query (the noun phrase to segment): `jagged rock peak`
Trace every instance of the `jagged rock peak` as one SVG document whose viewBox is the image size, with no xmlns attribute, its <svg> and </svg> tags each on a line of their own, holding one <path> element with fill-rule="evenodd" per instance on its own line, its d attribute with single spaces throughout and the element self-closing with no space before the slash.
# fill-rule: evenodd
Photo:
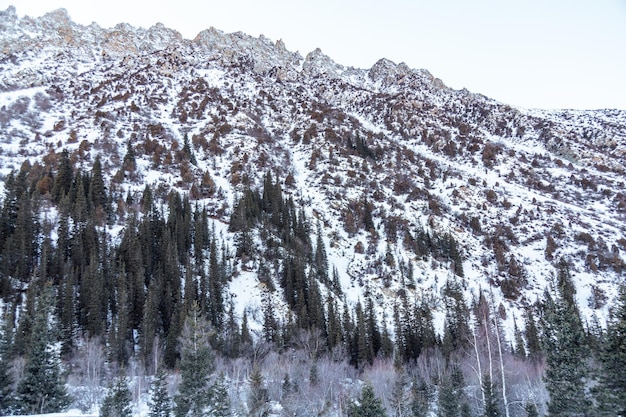
<svg viewBox="0 0 626 417">
<path fill-rule="evenodd" d="M 323 53 L 320 48 L 316 48 L 313 52 L 308 53 L 303 64 L 303 72 L 310 76 L 320 76 L 318 75 L 336 76 L 340 75 L 344 70 L 344 67 L 336 63 L 328 56 Z"/>
<path fill-rule="evenodd" d="M 370 79 L 375 82 L 381 81 L 385 85 L 389 85 L 394 83 L 401 77 L 405 76 L 411 70 L 404 63 L 397 65 L 392 61 L 386 58 L 382 58 L 374 64 L 368 73 Z"/>
<path fill-rule="evenodd" d="M 39 19 L 44 22 L 48 22 L 52 23 L 54 27 L 66 26 L 70 26 L 74 24 L 70 17 L 66 9 L 64 8 L 60 8 L 47 13 Z"/>
<path fill-rule="evenodd" d="M 201 31 L 192 41 L 195 45 L 208 52 L 217 53 L 221 55 L 220 59 L 226 64 L 245 63 L 252 65 L 255 71 L 259 73 L 265 73 L 276 67 L 288 68 L 292 66 L 297 66 L 302 58 L 298 53 L 294 53 L 287 50 L 281 39 L 275 43 L 262 35 L 257 38 L 238 32 L 227 34 L 212 27 L 208 29 Z"/>
<path fill-rule="evenodd" d="M 11 5 L 6 10 L 2 11 L 0 11 L 0 22 L 7 20 L 13 22 L 15 22 L 18 18 L 17 14 L 16 9 L 15 7 Z"/>
</svg>

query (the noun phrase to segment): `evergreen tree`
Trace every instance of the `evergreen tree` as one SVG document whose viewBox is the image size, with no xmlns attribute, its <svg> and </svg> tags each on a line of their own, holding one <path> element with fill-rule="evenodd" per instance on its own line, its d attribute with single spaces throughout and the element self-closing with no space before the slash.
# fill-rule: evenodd
<svg viewBox="0 0 626 417">
<path fill-rule="evenodd" d="M 412 398 L 411 402 L 410 407 L 412 413 L 412 417 L 426 417 L 430 415 L 429 413 L 430 405 L 433 396 L 432 387 L 428 385 L 425 381 L 417 382 L 419 381 L 414 381 L 412 389 Z"/>
<path fill-rule="evenodd" d="M 268 413 L 267 407 L 268 395 L 263 376 L 261 373 L 259 368 L 255 364 L 253 371 L 250 375 L 250 391 L 248 397 L 249 416 L 264 416 Z"/>
<path fill-rule="evenodd" d="M 524 344 L 524 340 L 523 340 L 521 332 L 518 327 L 517 324 L 516 320 L 514 318 L 514 339 L 515 343 L 514 350 L 514 354 L 518 357 L 522 358 L 526 358 L 526 350 Z"/>
<path fill-rule="evenodd" d="M 31 331 L 31 336 L 27 351 L 27 362 L 23 378 L 20 382 L 17 389 L 18 405 L 23 414 L 39 414 L 63 411 L 70 404 L 70 399 L 66 391 L 61 368 L 60 352 L 54 346 L 58 340 L 53 326 L 52 313 L 53 301 L 51 287 L 45 287 L 36 304 L 36 309 Z"/>
<path fill-rule="evenodd" d="M 132 403 L 132 396 L 125 377 L 121 376 L 117 378 L 114 386 L 110 388 L 107 394 L 103 400 L 100 409 L 100 417 L 130 417 L 133 415 L 131 401 Z"/>
<path fill-rule="evenodd" d="M 135 152 L 130 141 L 128 141 L 126 148 L 126 153 L 124 157 L 122 167 L 124 171 L 132 173 L 136 170 L 136 161 Z"/>
<path fill-rule="evenodd" d="M 367 383 L 362 388 L 360 398 L 351 404 L 348 411 L 348 417 L 386 417 L 386 413 L 381 400 L 375 396 L 374 390 L 371 384 Z"/>
<path fill-rule="evenodd" d="M 543 352 L 540 338 L 539 334 L 532 310 L 529 309 L 526 318 L 525 331 L 524 331 L 527 343 L 527 354 L 529 359 L 536 363 L 538 363 L 543 357 Z"/>
<path fill-rule="evenodd" d="M 390 408 L 393 417 L 402 417 L 409 416 L 409 406 L 408 401 L 406 397 L 406 393 L 407 379 L 406 374 L 402 373 L 398 373 L 395 380 L 391 393 Z"/>
<path fill-rule="evenodd" d="M 462 387 L 463 389 L 463 377 L 461 372 L 457 366 L 453 366 L 451 370 L 443 376 L 439 384 L 438 403 L 438 417 L 458 417 L 462 416 L 462 406 L 466 403 L 462 402 L 463 396 Z"/>
<path fill-rule="evenodd" d="M 52 190 L 53 201 L 58 203 L 64 195 L 69 192 L 73 179 L 73 172 L 68 152 L 65 148 L 62 152 Z"/>
<path fill-rule="evenodd" d="M 530 402 L 527 402 L 524 408 L 527 417 L 539 417 L 539 413 L 538 412 L 537 407 L 534 403 Z"/>
<path fill-rule="evenodd" d="M 589 357 L 585 333 L 577 306 L 574 300 L 574 288 L 570 280 L 567 268 L 561 267 L 558 279 L 558 293 L 555 299 L 547 298 L 544 316 L 544 335 L 543 339 L 546 362 L 546 368 L 544 378 L 547 390 L 550 396 L 548 404 L 548 415 L 553 416 L 585 416 L 589 412 L 590 403 L 585 391 L 585 385 L 588 374 L 588 368 L 587 361 Z"/>
<path fill-rule="evenodd" d="M 484 407 L 484 417 L 499 417 L 502 415 L 499 408 L 497 399 L 496 394 L 494 391 L 494 387 L 489 374 L 484 374 L 482 380 L 482 386 L 485 400 Z"/>
<path fill-rule="evenodd" d="M 0 415 L 9 415 L 12 413 L 13 405 L 13 397 L 12 389 L 13 381 L 10 366 L 10 347 L 12 332 L 12 324 L 9 319 L 12 319 L 12 315 L 7 312 L 5 317 L 3 317 L 2 333 L 0 335 Z"/>
<path fill-rule="evenodd" d="M 600 357 L 601 369 L 599 381 L 600 398 L 598 400 L 601 406 L 601 411 L 607 410 L 618 415 L 626 416 L 626 303 L 626 286 L 622 286 L 620 289 L 619 297 L 612 313 L 611 318 L 608 323 L 605 337 L 601 348 Z"/>
<path fill-rule="evenodd" d="M 167 390 L 167 374 L 164 367 L 160 367 L 152 383 L 150 388 L 149 413 L 149 417 L 170 417 L 171 413 L 171 400 Z"/>
<path fill-rule="evenodd" d="M 179 388 L 179 392 L 175 397 L 174 416 L 179 417 L 200 417 L 207 414 L 210 404 L 211 394 L 209 382 L 214 364 L 213 353 L 209 344 L 210 329 L 207 320 L 201 315 L 198 304 L 194 303 L 191 310 L 186 317 L 180 342 L 181 356 L 181 382 Z"/>
<path fill-rule="evenodd" d="M 100 157 L 100 155 L 97 155 L 93 164 L 89 187 L 89 200 L 93 209 L 95 210 L 100 209 L 108 213 L 108 199 L 104 182 Z"/>
<path fill-rule="evenodd" d="M 210 417 L 227 417 L 231 416 L 230 405 L 230 400 L 227 387 L 223 373 L 220 374 L 211 388 L 211 408 Z"/>
</svg>

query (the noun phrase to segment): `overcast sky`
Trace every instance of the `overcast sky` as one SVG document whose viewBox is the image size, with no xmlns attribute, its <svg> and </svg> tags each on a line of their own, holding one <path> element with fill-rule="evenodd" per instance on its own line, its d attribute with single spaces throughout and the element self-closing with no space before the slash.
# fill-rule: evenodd
<svg viewBox="0 0 626 417">
<path fill-rule="evenodd" d="M 193 38 L 200 31 L 212 26 L 225 32 L 241 31 L 254 36 L 262 34 L 273 40 L 283 39 L 288 49 L 305 55 L 317 47 L 341 65 L 368 68 L 383 56 L 397 63 L 404 62 L 413 68 L 425 68 L 449 86 L 457 89 L 464 88 L 513 105 L 536 108 L 615 108 L 626 109 L 626 0 L 383 0 L 321 0 L 311 1 L 289 0 L 154 0 L 150 1 L 122 0 L 88 1 L 82 0 L 0 0 L 0 10 L 15 4 L 19 16 L 37 17 L 63 6 L 74 21 L 85 25 L 95 21 L 102 27 L 110 27 L 121 21 L 146 28 L 160 22 L 179 31 L 185 38 Z"/>
</svg>

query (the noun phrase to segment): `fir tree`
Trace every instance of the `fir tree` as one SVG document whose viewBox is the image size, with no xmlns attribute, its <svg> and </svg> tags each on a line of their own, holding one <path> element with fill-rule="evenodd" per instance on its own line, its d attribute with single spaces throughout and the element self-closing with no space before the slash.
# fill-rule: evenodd
<svg viewBox="0 0 626 417">
<path fill-rule="evenodd" d="M 464 384 L 462 374 L 460 370 L 457 366 L 453 366 L 449 372 L 443 376 L 439 385 L 438 402 L 438 417 L 458 417 L 462 416 L 462 409 L 464 404 L 463 399 L 463 394 L 462 389 Z"/>
<path fill-rule="evenodd" d="M 89 187 L 89 200 L 94 210 L 99 208 L 105 212 L 108 212 L 108 199 L 104 182 L 100 157 L 100 155 L 97 155 L 93 164 Z"/>
<path fill-rule="evenodd" d="M 248 402 L 249 414 L 252 416 L 265 416 L 267 412 L 267 407 L 268 395 L 263 376 L 258 368 L 255 364 L 253 371 L 250 375 L 250 391 L 248 397 Z"/>
<path fill-rule="evenodd" d="M 586 340 L 586 336 L 582 323 L 579 312 L 574 300 L 574 288 L 566 268 L 561 267 L 558 279 L 558 295 L 553 301 L 548 295 L 544 317 L 544 336 L 543 340 L 546 359 L 546 368 L 544 378 L 550 398 L 548 405 L 548 415 L 553 416 L 584 416 L 589 412 L 590 403 L 585 391 L 585 383 L 588 376 L 588 369 L 587 360 L 589 356 Z"/>
<path fill-rule="evenodd" d="M 483 417 L 499 417 L 502 415 L 498 406 L 498 402 L 494 391 L 494 387 L 489 374 L 484 374 L 482 380 L 482 384 L 485 401 L 484 406 L 484 410 Z"/>
<path fill-rule="evenodd" d="M 2 332 L 0 335 L 0 415 L 8 415 L 12 413 L 13 403 L 12 399 L 14 397 L 12 392 L 13 380 L 11 375 L 10 362 L 10 345 L 12 333 L 12 324 L 9 319 L 12 319 L 12 314 L 7 313 L 3 320 Z"/>
<path fill-rule="evenodd" d="M 211 406 L 210 417 L 227 417 L 231 416 L 231 409 L 230 400 L 224 374 L 221 372 L 217 379 L 211 388 Z"/>
<path fill-rule="evenodd" d="M 65 148 L 61 154 L 61 159 L 60 159 L 52 190 L 53 201 L 58 203 L 64 195 L 69 192 L 73 179 L 73 172 L 68 152 Z"/>
<path fill-rule="evenodd" d="M 375 396 L 374 390 L 371 384 L 367 383 L 362 388 L 360 398 L 351 404 L 348 411 L 348 417 L 386 417 L 386 413 L 381 400 Z"/>
<path fill-rule="evenodd" d="M 411 412 L 413 417 L 426 417 L 430 415 L 429 413 L 430 405 L 433 396 L 432 387 L 428 385 L 425 381 L 417 382 L 419 381 L 414 381 L 412 389 L 412 399 L 410 405 Z"/>
<path fill-rule="evenodd" d="M 115 385 L 111 387 L 102 402 L 100 410 L 100 417 L 132 417 L 132 404 L 131 406 L 132 396 L 128 386 L 127 381 L 125 377 L 119 376 L 116 380 Z"/>
<path fill-rule="evenodd" d="M 515 343 L 514 350 L 514 354 L 518 357 L 522 358 L 526 358 L 526 350 L 524 344 L 524 340 L 523 340 L 521 332 L 518 327 L 517 324 L 516 320 L 514 318 L 514 339 Z"/>
<path fill-rule="evenodd" d="M 539 335 L 539 332 L 533 315 L 532 310 L 529 309 L 527 313 L 525 327 L 525 331 L 524 331 L 527 343 L 527 354 L 529 359 L 536 363 L 540 362 L 543 357 L 543 352 Z"/>
<path fill-rule="evenodd" d="M 599 400 L 601 411 L 607 410 L 618 415 L 626 416 L 626 304 L 626 286 L 621 286 L 619 296 L 611 317 L 608 323 L 606 332 L 603 343 L 601 347 L 600 360 L 602 372 L 600 372 Z"/>
<path fill-rule="evenodd" d="M 527 417 L 539 417 L 539 413 L 538 412 L 537 407 L 534 403 L 530 402 L 527 402 L 524 408 Z"/>
<path fill-rule="evenodd" d="M 18 404 L 21 412 L 27 414 L 39 414 L 63 411 L 70 404 L 70 399 L 66 391 L 62 373 L 60 355 L 54 344 L 58 341 L 51 317 L 53 304 L 51 288 L 46 287 L 38 300 L 31 331 L 31 335 L 27 353 L 27 362 L 23 378 L 20 382 L 17 389 Z"/>
<path fill-rule="evenodd" d="M 181 356 L 181 383 L 179 387 L 179 392 L 175 397 L 174 416 L 179 417 L 200 417 L 206 415 L 209 407 L 211 394 L 209 382 L 214 364 L 213 353 L 209 344 L 209 325 L 206 319 L 201 315 L 198 304 L 194 303 L 191 310 L 186 318 L 180 342 Z"/>
<path fill-rule="evenodd" d="M 167 374 L 164 367 L 160 367 L 152 383 L 150 388 L 149 413 L 149 417 L 170 417 L 171 413 L 171 400 L 167 390 Z"/>
</svg>

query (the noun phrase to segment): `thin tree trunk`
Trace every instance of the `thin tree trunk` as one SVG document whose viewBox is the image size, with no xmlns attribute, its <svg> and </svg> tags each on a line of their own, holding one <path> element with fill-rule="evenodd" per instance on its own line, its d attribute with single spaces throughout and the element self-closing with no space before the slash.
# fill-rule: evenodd
<svg viewBox="0 0 626 417">
<path fill-rule="evenodd" d="M 476 333 L 476 326 L 475 326 L 473 331 L 474 347 L 477 363 L 477 369 L 479 384 L 481 391 L 482 398 L 483 402 L 484 405 L 486 401 L 486 400 L 484 388 L 482 382 L 482 371 L 481 362 L 479 354 Z M 478 323 L 478 317 L 477 319 L 477 325 Z"/>
<path fill-rule="evenodd" d="M 507 396 L 506 391 L 506 381 L 504 364 L 502 350 L 502 346 L 500 332 L 500 328 L 499 321 L 496 315 L 495 306 L 493 300 L 493 293 L 491 293 L 492 304 L 494 319 L 495 328 L 496 334 L 496 338 L 498 346 L 499 357 L 500 367 L 502 386 L 502 394 L 505 413 L 505 417 L 510 417 L 509 405 Z"/>
</svg>

